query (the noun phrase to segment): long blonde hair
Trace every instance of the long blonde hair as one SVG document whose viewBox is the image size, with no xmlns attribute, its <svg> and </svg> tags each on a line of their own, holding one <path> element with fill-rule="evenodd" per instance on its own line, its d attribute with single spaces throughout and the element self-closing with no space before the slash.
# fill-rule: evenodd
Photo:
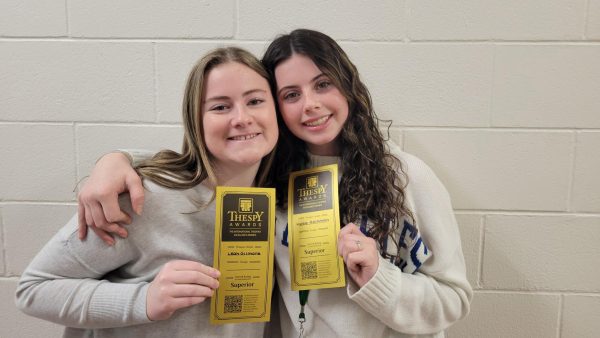
<svg viewBox="0 0 600 338">
<path fill-rule="evenodd" d="M 211 70 L 220 65 L 231 62 L 237 62 L 250 68 L 268 81 L 268 74 L 259 60 L 248 51 L 235 47 L 226 47 L 213 50 L 199 60 L 192 69 L 188 77 L 184 95 L 182 107 L 184 134 L 183 144 L 181 154 L 171 150 L 162 150 L 148 160 L 142 162 L 135 168 L 141 177 L 149 179 L 162 186 L 175 189 L 188 189 L 194 187 L 206 179 L 214 186 L 218 183 L 204 139 L 202 112 L 202 104 L 204 97 L 207 76 Z M 268 173 L 272 163 L 275 151 L 271 151 L 262 161 L 257 174 L 256 185 L 263 186 L 267 184 Z"/>
</svg>

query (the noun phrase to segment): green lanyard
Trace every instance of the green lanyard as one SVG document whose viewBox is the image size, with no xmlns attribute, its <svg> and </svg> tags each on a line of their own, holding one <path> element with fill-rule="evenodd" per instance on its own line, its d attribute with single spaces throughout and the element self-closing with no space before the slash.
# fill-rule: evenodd
<svg viewBox="0 0 600 338">
<path fill-rule="evenodd" d="M 299 315 L 300 330 L 299 331 L 299 338 L 303 338 L 304 334 L 304 329 L 303 325 L 306 320 L 305 314 L 304 311 L 304 307 L 306 304 L 308 299 L 309 291 L 310 290 L 303 290 L 299 291 L 299 298 L 301 307 Z"/>
</svg>

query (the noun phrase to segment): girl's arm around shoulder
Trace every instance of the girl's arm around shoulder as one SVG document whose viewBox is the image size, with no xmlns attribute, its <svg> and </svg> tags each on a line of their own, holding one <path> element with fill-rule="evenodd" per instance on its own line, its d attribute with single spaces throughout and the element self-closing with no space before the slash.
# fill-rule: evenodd
<svg viewBox="0 0 600 338">
<path fill-rule="evenodd" d="M 91 236 L 84 242 L 79 240 L 77 234 L 77 216 L 74 216 L 43 248 L 24 271 L 17 287 L 16 296 L 17 307 L 27 314 L 70 327 L 85 328 L 97 328 L 116 327 L 140 324 L 149 322 L 146 313 L 146 295 L 148 283 L 142 280 L 128 283 L 115 283 L 102 279 L 106 274 L 137 258 L 138 253 L 131 241 L 117 240 L 114 246 L 108 246 L 95 236 Z"/>
</svg>

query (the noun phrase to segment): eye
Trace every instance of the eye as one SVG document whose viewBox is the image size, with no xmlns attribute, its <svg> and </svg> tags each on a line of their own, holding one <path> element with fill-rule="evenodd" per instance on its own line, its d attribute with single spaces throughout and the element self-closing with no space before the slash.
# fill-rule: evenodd
<svg viewBox="0 0 600 338">
<path fill-rule="evenodd" d="M 266 100 L 259 98 L 254 98 L 248 101 L 248 105 L 253 106 L 258 105 L 264 102 Z"/>
<path fill-rule="evenodd" d="M 229 107 L 227 105 L 223 104 L 218 104 L 209 108 L 209 111 L 213 111 L 220 112 L 227 110 Z"/>
<path fill-rule="evenodd" d="M 317 90 L 319 90 L 326 89 L 332 85 L 332 83 L 328 80 L 323 80 L 318 82 L 317 82 L 315 86 Z"/>
<path fill-rule="evenodd" d="M 287 93 L 286 92 L 283 96 L 283 100 L 286 101 L 288 101 L 292 102 L 298 99 L 300 95 L 301 94 L 295 91 L 291 91 Z"/>
</svg>

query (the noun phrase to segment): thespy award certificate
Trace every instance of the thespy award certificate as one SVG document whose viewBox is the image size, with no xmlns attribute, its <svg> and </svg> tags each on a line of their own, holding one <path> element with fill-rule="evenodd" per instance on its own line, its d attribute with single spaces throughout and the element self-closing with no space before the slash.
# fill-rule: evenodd
<svg viewBox="0 0 600 338">
<path fill-rule="evenodd" d="M 288 193 L 288 235 L 290 258 L 291 286 L 293 290 L 302 290 L 341 287 L 345 286 L 344 264 L 342 257 L 338 255 L 337 246 L 337 239 L 340 226 L 339 213 L 337 164 L 294 172 L 290 175 Z"/>
<path fill-rule="evenodd" d="M 211 323 L 216 324 L 270 321 L 270 307 L 273 282 L 275 211 L 275 190 L 266 188 L 251 188 L 217 187 L 216 192 L 216 212 L 214 258 L 214 267 L 221 272 L 220 285 L 216 290 L 211 299 L 211 308 L 210 317 Z"/>
</svg>

